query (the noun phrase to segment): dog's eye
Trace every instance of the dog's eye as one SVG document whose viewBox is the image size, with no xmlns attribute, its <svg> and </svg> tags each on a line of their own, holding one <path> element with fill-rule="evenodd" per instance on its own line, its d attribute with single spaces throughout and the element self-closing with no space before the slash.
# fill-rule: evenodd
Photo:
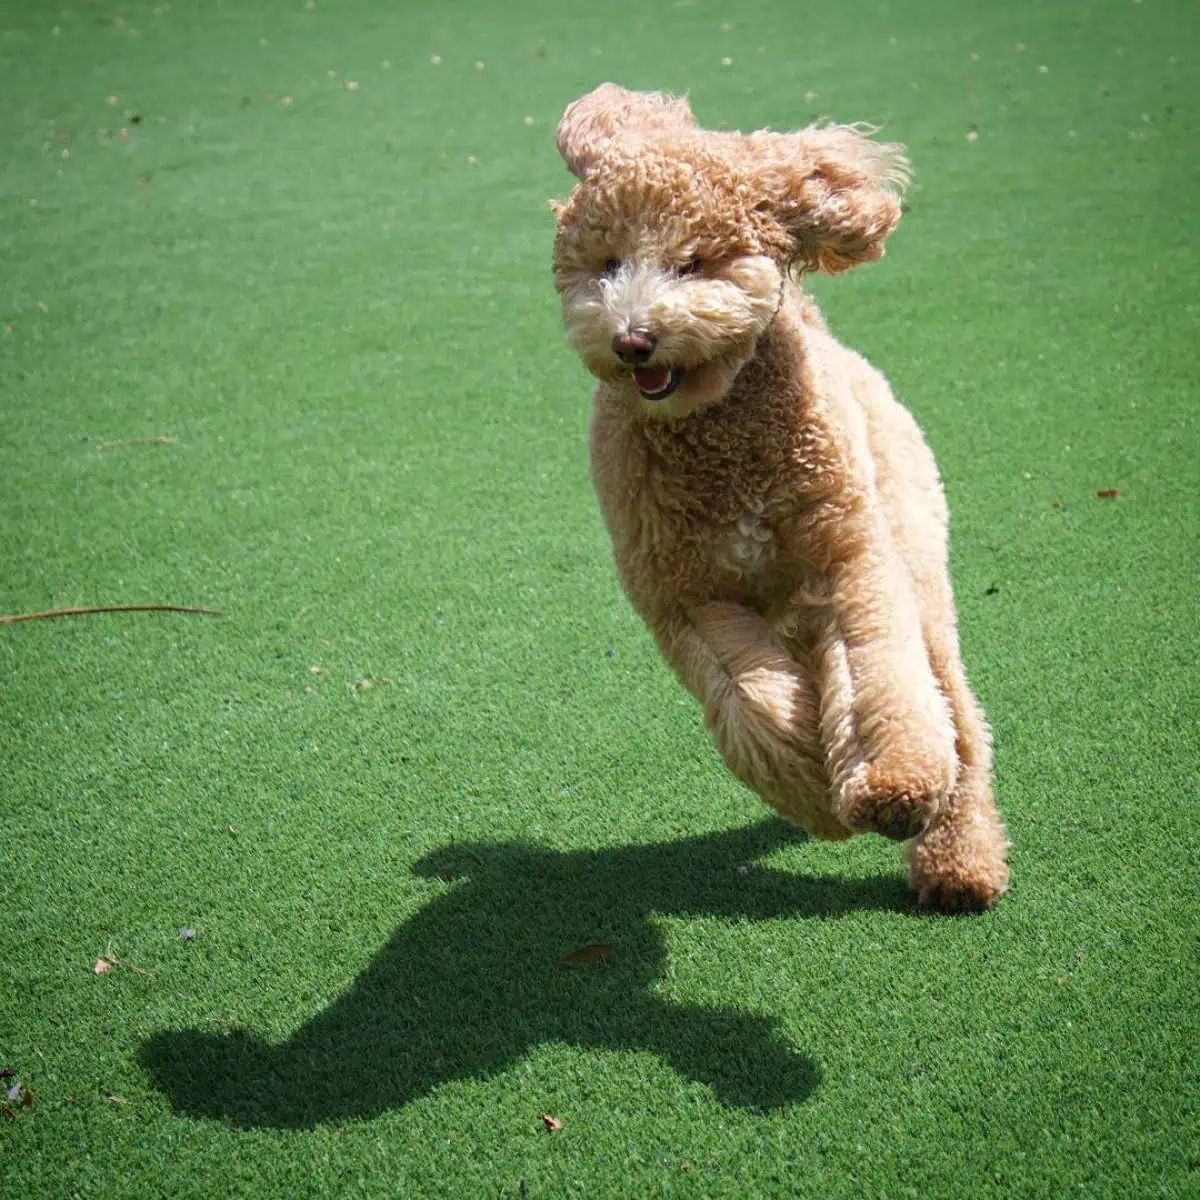
<svg viewBox="0 0 1200 1200">
<path fill-rule="evenodd" d="M 604 266 L 604 275 L 610 278 L 616 275 L 621 266 L 621 260 L 614 258 L 607 260 Z"/>
<path fill-rule="evenodd" d="M 699 272 L 702 266 L 700 259 L 693 258 L 677 268 L 677 274 L 683 277 L 691 276 Z"/>
</svg>

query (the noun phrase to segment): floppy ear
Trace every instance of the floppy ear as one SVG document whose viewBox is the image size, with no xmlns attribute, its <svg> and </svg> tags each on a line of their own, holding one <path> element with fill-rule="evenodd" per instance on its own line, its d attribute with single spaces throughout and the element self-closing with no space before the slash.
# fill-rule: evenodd
<svg viewBox="0 0 1200 1200">
<path fill-rule="evenodd" d="M 748 168 L 758 200 L 756 207 L 776 220 L 792 244 L 796 258 L 805 269 L 836 273 L 862 262 L 883 257 L 885 241 L 901 217 L 900 195 L 911 177 L 902 145 L 872 141 L 869 128 L 858 126 L 813 127 L 791 134 L 759 133 L 747 137 L 744 167 Z"/>
<path fill-rule="evenodd" d="M 610 143 L 626 134 L 650 134 L 695 127 L 695 120 L 685 97 L 676 98 L 660 92 L 634 92 L 611 83 L 605 83 L 567 107 L 557 127 L 557 146 L 569 169 L 581 180 Z"/>
</svg>

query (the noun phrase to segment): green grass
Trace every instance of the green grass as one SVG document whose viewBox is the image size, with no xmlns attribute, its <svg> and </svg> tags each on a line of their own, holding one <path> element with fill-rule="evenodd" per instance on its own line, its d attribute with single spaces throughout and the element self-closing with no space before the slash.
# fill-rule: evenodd
<svg viewBox="0 0 1200 1200">
<path fill-rule="evenodd" d="M 1197 285 L 1200 25 L 1185 2 L 816 4 L 796 0 L 422 5 L 384 0 L 37 4 L 0 3 L 4 167 L 0 186 L 0 613 L 82 604 L 173 602 L 218 607 L 226 616 L 110 615 L 0 627 L 0 1060 L 35 1097 L 0 1117 L 5 1183 L 26 1196 L 1192 1196 L 1200 1194 L 1198 718 Z M 946 476 L 965 657 L 996 731 L 998 795 L 1012 834 L 1013 891 L 990 917 L 920 917 L 905 892 L 895 848 L 879 839 L 823 846 L 788 833 L 722 771 L 686 699 L 616 589 L 585 469 L 587 380 L 563 344 L 548 266 L 552 226 L 544 201 L 569 187 L 551 133 L 564 104 L 601 80 L 685 90 L 706 125 L 795 127 L 814 114 L 875 121 L 909 144 L 918 179 L 886 262 L 815 288 L 836 330 L 883 368 L 927 429 Z M 590 941 L 614 945 L 616 965 L 571 973 L 557 959 Z M 163 434 L 175 445 L 99 445 Z"/>
</svg>

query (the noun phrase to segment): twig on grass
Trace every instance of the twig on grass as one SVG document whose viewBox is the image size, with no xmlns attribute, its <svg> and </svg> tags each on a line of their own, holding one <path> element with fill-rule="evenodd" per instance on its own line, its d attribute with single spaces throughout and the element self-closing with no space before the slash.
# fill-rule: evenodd
<svg viewBox="0 0 1200 1200">
<path fill-rule="evenodd" d="M 126 604 L 84 607 L 74 607 L 20 614 L 0 614 L 0 625 L 9 625 L 26 621 L 54 619 L 62 617 L 102 613 L 144 611 L 163 611 L 198 614 L 221 618 L 224 614 L 219 611 L 201 607 L 154 603 L 152 604 Z"/>
<path fill-rule="evenodd" d="M 97 448 L 100 451 L 106 451 L 126 446 L 155 444 L 166 445 L 177 445 L 177 440 L 174 436 L 166 435 L 156 435 L 154 436 L 123 439 L 100 443 Z"/>
</svg>

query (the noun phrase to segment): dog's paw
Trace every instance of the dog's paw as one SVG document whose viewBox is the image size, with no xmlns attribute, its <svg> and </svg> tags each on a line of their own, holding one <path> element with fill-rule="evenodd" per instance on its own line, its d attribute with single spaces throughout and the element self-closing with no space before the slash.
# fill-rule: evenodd
<svg viewBox="0 0 1200 1200">
<path fill-rule="evenodd" d="M 967 914 L 989 912 L 1008 887 L 981 880 L 936 880 L 914 887 L 918 894 L 918 902 L 921 907 L 942 912 Z"/>
<path fill-rule="evenodd" d="M 923 763 L 910 757 L 902 761 L 880 762 L 863 765 L 843 787 L 838 810 L 838 818 L 850 828 L 862 832 L 875 832 L 893 840 L 906 841 L 921 834 L 937 814 L 954 783 L 954 764 Z"/>
<path fill-rule="evenodd" d="M 892 794 L 858 796 L 843 807 L 843 820 L 850 828 L 864 832 L 875 832 L 895 841 L 906 841 L 920 834 L 926 827 L 932 815 L 932 806 L 928 797 L 902 792 Z"/>
<path fill-rule="evenodd" d="M 1008 889 L 1009 875 L 1005 855 L 1008 845 L 1003 826 L 989 821 L 976 821 L 965 829 L 949 825 L 935 827 L 907 847 L 906 856 L 909 866 L 909 885 L 915 891 L 922 906 L 947 912 L 982 912 L 990 910 Z"/>
</svg>

